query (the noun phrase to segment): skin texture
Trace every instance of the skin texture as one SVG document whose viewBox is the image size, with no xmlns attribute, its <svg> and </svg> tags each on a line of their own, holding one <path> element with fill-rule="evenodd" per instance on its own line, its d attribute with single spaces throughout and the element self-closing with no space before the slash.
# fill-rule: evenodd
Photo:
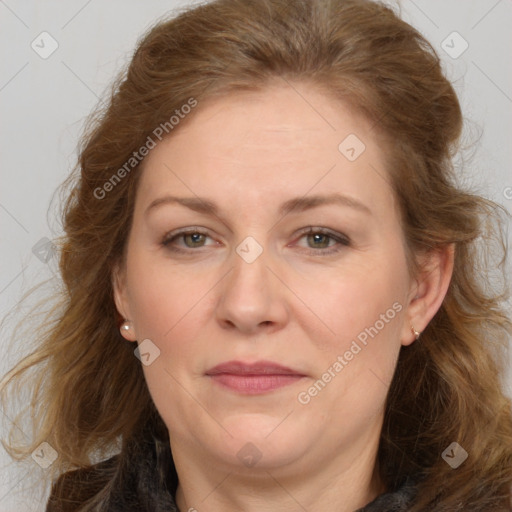
<svg viewBox="0 0 512 512">
<path fill-rule="evenodd" d="M 125 259 L 113 275 L 116 306 L 132 327 L 122 335 L 130 341 L 150 339 L 161 353 L 144 371 L 150 393 L 169 430 L 172 450 L 180 481 L 176 500 L 181 510 L 216 511 L 318 510 L 351 512 L 385 491 L 374 469 L 386 396 L 401 346 L 415 341 L 411 325 L 421 332 L 442 303 L 452 271 L 453 254 L 449 249 L 423 257 L 424 272 L 412 278 L 408 271 L 398 210 L 385 168 L 385 154 L 369 124 L 344 105 L 329 98 L 310 85 L 277 83 L 258 93 L 238 93 L 198 105 L 193 117 L 150 152 L 144 163 Z M 220 385 L 204 373 L 215 365 L 233 360 L 249 362 L 270 360 L 298 371 L 305 377 L 277 390 L 247 396 Z M 278 206 L 291 199 L 337 193 L 363 204 L 370 212 L 345 204 L 326 204 L 282 215 Z M 218 208 L 217 214 L 200 213 L 177 203 L 163 202 L 147 210 L 154 201 L 169 195 L 214 201 Z M 383 325 L 338 372 L 331 368 L 366 328 Z M 337 147 L 350 134 L 356 134 L 367 148 L 351 163 Z M 264 251 L 250 264 L 235 249 L 250 235 Z M 305 404 L 297 399 L 330 369 L 335 376 Z M 304 227 L 327 228 L 333 235 L 350 240 L 348 245 L 333 238 L 303 234 Z M 208 235 L 177 237 L 165 245 L 178 229 L 193 227 Z M 259 459 L 251 468 L 238 453 L 241 449 Z M 253 245 L 241 245 L 253 255 Z M 386 314 L 395 305 L 395 315 Z"/>
</svg>

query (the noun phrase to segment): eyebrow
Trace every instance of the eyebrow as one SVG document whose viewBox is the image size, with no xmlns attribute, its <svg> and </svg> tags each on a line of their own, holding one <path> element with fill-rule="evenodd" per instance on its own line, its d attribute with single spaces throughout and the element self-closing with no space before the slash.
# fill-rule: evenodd
<svg viewBox="0 0 512 512">
<path fill-rule="evenodd" d="M 284 216 L 291 213 L 297 213 L 317 207 L 332 204 L 349 207 L 367 215 L 372 215 L 370 208 L 361 202 L 351 197 L 335 193 L 324 195 L 311 195 L 289 199 L 280 206 L 278 211 L 279 215 Z M 167 195 L 156 199 L 152 201 L 145 211 L 146 216 L 152 210 L 160 206 L 170 204 L 178 204 L 188 208 L 199 213 L 216 216 L 220 218 L 219 208 L 214 202 L 205 198 L 193 197 L 180 197 Z"/>
</svg>

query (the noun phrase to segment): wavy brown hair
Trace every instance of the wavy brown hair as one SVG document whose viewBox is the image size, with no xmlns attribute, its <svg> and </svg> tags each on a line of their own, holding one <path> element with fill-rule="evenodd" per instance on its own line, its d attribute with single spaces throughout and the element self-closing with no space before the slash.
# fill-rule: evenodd
<svg viewBox="0 0 512 512">
<path fill-rule="evenodd" d="M 33 396 L 28 410 L 36 432 L 29 444 L 21 447 L 10 440 L 10 454 L 22 458 L 45 440 L 59 452 L 52 474 L 86 466 L 135 439 L 150 417 L 156 430 L 162 429 L 132 345 L 121 338 L 111 282 L 114 266 L 123 258 L 141 168 L 138 164 L 100 199 L 98 191 L 172 114 L 195 97 L 200 110 L 202 102 L 240 90 L 261 90 L 277 79 L 291 86 L 306 82 L 357 110 L 371 122 L 376 137 L 386 142 L 388 178 L 397 196 L 412 271 L 416 273 L 415 254 L 455 244 L 455 267 L 450 286 L 442 306 L 417 343 L 402 348 L 388 396 L 378 455 L 378 470 L 388 490 L 396 489 L 409 475 L 419 475 L 418 494 L 411 512 L 476 511 L 509 510 L 511 505 L 512 465 L 512 407 L 502 388 L 511 321 L 504 308 L 507 286 L 493 289 L 496 273 L 504 279 L 503 208 L 458 185 L 452 159 L 459 148 L 463 120 L 457 96 L 443 73 L 438 55 L 428 42 L 388 6 L 369 0 L 217 0 L 180 12 L 175 18 L 157 23 L 141 40 L 125 73 L 116 82 L 106 107 L 97 111 L 81 144 L 78 167 L 65 185 L 67 197 L 63 214 L 64 235 L 59 245 L 63 289 L 40 332 L 35 351 L 4 377 L 2 395 L 28 384 Z M 470 454 L 467 460 L 454 471 L 440 455 L 455 440 Z M 106 502 L 110 478 L 105 472 L 107 485 L 98 493 L 95 503 Z M 195 117 L 193 111 L 175 130 Z"/>
</svg>

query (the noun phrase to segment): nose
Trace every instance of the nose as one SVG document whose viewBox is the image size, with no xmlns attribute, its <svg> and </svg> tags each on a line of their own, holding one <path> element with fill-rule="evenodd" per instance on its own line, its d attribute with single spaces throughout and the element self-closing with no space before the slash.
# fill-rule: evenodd
<svg viewBox="0 0 512 512">
<path fill-rule="evenodd" d="M 282 328 L 288 322 L 289 312 L 286 301 L 286 286 L 273 274 L 277 273 L 275 269 L 268 269 L 269 259 L 264 250 L 259 257 L 250 263 L 246 261 L 234 251 L 233 258 L 233 267 L 224 280 L 216 308 L 217 319 L 222 328 L 230 330 L 237 330 L 246 334 L 255 334 L 261 332 L 273 332 Z"/>
</svg>

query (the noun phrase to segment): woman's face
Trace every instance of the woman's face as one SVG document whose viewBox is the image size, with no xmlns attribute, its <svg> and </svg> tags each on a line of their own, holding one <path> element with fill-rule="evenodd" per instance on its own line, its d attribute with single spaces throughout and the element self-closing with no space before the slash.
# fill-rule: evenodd
<svg viewBox="0 0 512 512">
<path fill-rule="evenodd" d="M 397 206 L 384 169 L 384 156 L 369 125 L 345 107 L 303 83 L 292 88 L 283 83 L 256 93 L 239 93 L 196 106 L 194 117 L 151 150 L 146 158 L 136 200 L 125 264 L 116 277 L 115 292 L 117 307 L 133 326 L 124 336 L 141 344 L 143 367 L 150 393 L 169 430 L 174 458 L 196 456 L 218 468 L 306 469 L 337 463 L 338 467 L 373 457 L 378 443 L 386 396 L 400 347 L 413 341 L 407 307 L 412 293 Z"/>
</svg>

